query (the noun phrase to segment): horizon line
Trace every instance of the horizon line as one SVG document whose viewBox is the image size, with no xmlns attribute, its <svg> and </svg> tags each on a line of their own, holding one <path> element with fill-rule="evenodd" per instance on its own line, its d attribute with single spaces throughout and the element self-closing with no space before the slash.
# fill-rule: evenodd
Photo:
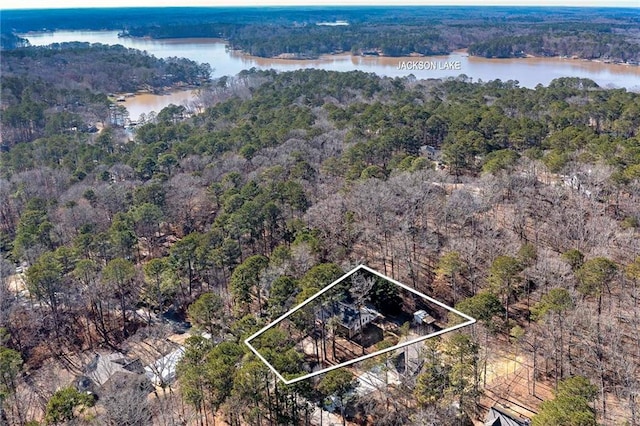
<svg viewBox="0 0 640 426">
<path fill-rule="evenodd" d="M 601 4 L 587 4 L 583 5 L 567 4 L 514 4 L 510 5 L 504 4 L 454 4 L 450 3 L 430 4 L 416 4 L 412 3 L 396 4 L 326 4 L 315 3 L 317 4 L 269 4 L 255 5 L 243 4 L 199 5 L 195 4 L 185 5 L 137 5 L 115 6 L 104 5 L 100 6 L 71 6 L 31 7 L 0 8 L 0 12 L 63 10 L 88 10 L 111 9 L 232 9 L 248 9 L 289 8 L 293 9 L 306 8 L 337 8 L 341 9 L 354 8 L 358 9 L 369 8 L 425 8 L 440 7 L 463 8 L 519 8 L 552 9 L 564 8 L 575 9 L 640 9 L 640 5 Z"/>
</svg>

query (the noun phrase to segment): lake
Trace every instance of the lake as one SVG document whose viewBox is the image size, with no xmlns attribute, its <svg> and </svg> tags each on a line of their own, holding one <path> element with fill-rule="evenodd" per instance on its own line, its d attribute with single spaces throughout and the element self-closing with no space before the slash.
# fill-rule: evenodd
<svg viewBox="0 0 640 426">
<path fill-rule="evenodd" d="M 518 80 L 521 87 L 534 88 L 537 84 L 548 85 L 551 80 L 561 77 L 578 77 L 592 79 L 602 87 L 621 87 L 640 92 L 640 67 L 570 59 L 548 58 L 489 59 L 469 56 L 463 51 L 444 56 L 399 58 L 367 56 L 353 56 L 349 54 L 327 55 L 315 60 L 300 60 L 259 58 L 228 49 L 223 41 L 218 39 L 170 39 L 160 40 L 133 38 L 119 38 L 116 31 L 58 31 L 56 32 L 30 33 L 22 35 L 33 45 L 47 45 L 53 43 L 76 41 L 107 44 L 120 44 L 127 47 L 143 50 L 158 57 L 185 57 L 198 62 L 208 62 L 214 70 L 213 77 L 236 74 L 245 69 L 253 68 L 266 69 L 272 68 L 281 71 L 291 71 L 303 68 L 316 68 L 335 71 L 347 71 L 358 70 L 391 77 L 403 77 L 412 74 L 419 79 L 454 77 L 464 73 L 475 81 L 502 80 Z M 184 91 L 179 94 L 137 96 L 126 100 L 125 104 L 132 118 L 137 118 L 141 112 L 157 111 L 168 104 L 188 100 L 191 95 L 191 91 Z"/>
<path fill-rule="evenodd" d="M 179 105 L 189 105 L 193 106 L 196 96 L 190 88 L 186 90 L 178 90 L 165 94 L 140 93 L 132 97 L 126 97 L 125 102 L 117 104 L 124 106 L 127 110 L 131 119 L 137 121 L 142 113 L 147 114 L 152 111 L 157 113 L 170 104 Z"/>
</svg>

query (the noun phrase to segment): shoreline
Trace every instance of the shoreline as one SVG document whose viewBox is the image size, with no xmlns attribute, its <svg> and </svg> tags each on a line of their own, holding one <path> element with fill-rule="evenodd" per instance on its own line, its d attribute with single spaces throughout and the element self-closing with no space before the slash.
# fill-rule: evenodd
<svg viewBox="0 0 640 426">
<path fill-rule="evenodd" d="M 452 56 L 460 56 L 475 60 L 493 62 L 520 60 L 527 61 L 566 61 L 578 63 L 587 63 L 599 65 L 605 65 L 629 68 L 640 68 L 634 64 L 607 62 L 595 60 L 557 56 L 537 56 L 529 55 L 525 57 L 501 58 L 487 58 L 482 56 L 468 55 L 467 48 L 453 50 L 449 55 L 409 56 L 396 57 L 390 56 L 355 55 L 350 52 L 343 52 L 320 55 L 317 59 L 283 58 L 274 57 L 268 58 L 252 55 L 240 50 L 228 49 L 234 54 L 255 62 L 268 62 L 274 65 L 281 64 L 293 64 L 297 62 L 307 64 L 332 61 L 338 58 L 349 58 L 360 61 L 392 60 L 405 61 L 413 61 L 426 58 L 440 59 Z M 142 96 L 171 96 L 181 93 L 190 92 L 191 96 L 195 96 L 193 92 L 204 87 L 195 85 L 182 85 L 178 84 L 170 87 L 165 87 L 157 91 L 142 89 L 135 92 L 109 94 L 108 98 L 113 104 L 126 106 L 127 100 L 138 98 Z M 210 38 L 204 39 L 200 38 L 196 40 L 208 40 L 214 43 L 225 42 L 219 38 Z M 193 39 L 161 39 L 165 41 L 170 40 L 195 40 Z M 125 101 L 121 102 L 116 99 L 124 97 Z M 222 77 L 212 77 L 212 81 Z"/>
<path fill-rule="evenodd" d="M 312 68 L 344 72 L 352 71 L 373 72 L 380 76 L 403 77 L 412 74 L 419 79 L 455 77 L 461 74 L 483 81 L 499 79 L 505 81 L 516 78 L 522 87 L 534 88 L 539 84 L 546 85 L 555 78 L 572 76 L 591 79 L 604 88 L 624 88 L 635 91 L 640 90 L 640 67 L 611 63 L 560 57 L 541 57 L 490 59 L 478 56 L 469 56 L 466 49 L 454 49 L 450 55 L 422 57 L 416 56 L 395 57 L 352 54 L 350 50 L 322 55 L 317 59 L 277 59 L 254 56 L 242 51 L 231 49 L 225 41 L 213 37 L 201 39 L 169 39 L 143 40 L 130 37 L 118 39 L 115 31 L 83 32 L 70 31 L 40 38 L 34 37 L 32 41 L 35 46 L 71 40 L 113 44 L 120 43 L 130 48 L 145 50 L 159 58 L 179 56 L 201 63 L 212 64 L 211 78 L 215 80 L 223 76 L 234 76 L 243 70 L 256 69 L 272 69 L 280 71 L 293 71 L 299 69 Z M 161 96 L 185 90 L 195 90 L 204 87 L 195 82 L 196 86 L 167 84 L 163 87 L 154 88 L 141 85 L 137 95 L 157 95 L 158 103 Z"/>
<path fill-rule="evenodd" d="M 339 52 L 325 53 L 321 54 L 316 57 L 308 57 L 300 56 L 296 53 L 281 53 L 277 55 L 269 57 L 253 55 L 241 49 L 230 47 L 228 40 L 220 37 L 195 37 L 173 38 L 155 38 L 147 36 L 142 37 L 132 36 L 126 36 L 125 38 L 178 44 L 192 42 L 221 43 L 225 45 L 225 49 L 250 59 L 257 60 L 262 60 L 285 61 L 291 63 L 298 61 L 308 62 L 326 60 L 337 57 L 348 56 L 352 58 L 367 59 L 374 59 L 378 58 L 400 60 L 414 60 L 417 58 L 437 58 L 454 55 L 459 55 L 486 60 L 527 60 L 532 59 L 537 60 L 550 59 L 567 60 L 581 62 L 587 62 L 608 65 L 617 65 L 631 67 L 636 67 L 640 66 L 640 61 L 637 63 L 632 63 L 607 60 L 581 58 L 576 56 L 557 55 L 553 56 L 538 56 L 530 54 L 523 56 L 516 56 L 503 58 L 472 55 L 468 54 L 468 47 L 453 50 L 446 54 L 427 55 L 416 52 L 411 53 L 407 56 L 391 56 L 380 53 L 375 55 L 365 54 L 356 54 L 347 51 Z"/>
<path fill-rule="evenodd" d="M 107 98 L 112 102 L 116 104 L 126 104 L 127 99 L 134 99 L 142 95 L 157 96 L 165 96 L 172 95 L 178 92 L 195 91 L 203 86 L 189 85 L 174 85 L 176 86 L 166 87 L 159 91 L 153 91 L 146 89 L 141 89 L 134 92 L 120 93 L 111 93 L 107 94 Z M 120 98 L 124 98 L 124 101 L 119 101 Z"/>
<path fill-rule="evenodd" d="M 469 58 L 493 61 L 499 62 L 503 60 L 565 60 L 574 62 L 585 62 L 597 64 L 628 67 L 640 67 L 640 61 L 636 63 L 623 62 L 610 60 L 581 58 L 574 55 L 570 56 L 557 55 L 553 56 L 537 56 L 529 54 L 519 57 L 518 56 L 501 58 L 470 55 L 467 48 L 452 50 L 449 54 L 435 55 L 426 55 L 414 52 L 406 56 L 389 56 L 382 54 L 373 55 L 363 54 L 355 54 L 347 51 L 343 52 L 323 53 L 316 57 L 306 57 L 293 53 L 283 53 L 270 57 L 252 55 L 244 50 L 231 48 L 227 39 L 216 37 L 201 37 L 155 38 L 148 36 L 118 36 L 119 39 L 126 39 L 169 44 L 208 43 L 214 44 L 219 43 L 224 44 L 225 48 L 232 54 L 256 61 L 280 61 L 284 64 L 291 64 L 297 61 L 310 63 L 314 61 L 328 60 L 348 55 L 351 59 L 364 60 L 382 59 L 387 60 L 416 60 L 416 58 L 435 58 L 460 54 L 464 55 Z M 45 30 L 43 31 L 32 31 L 16 34 L 20 37 L 28 39 L 28 35 L 52 34 L 66 30 Z M 104 33 L 117 33 L 117 30 L 73 30 L 73 32 Z"/>
<path fill-rule="evenodd" d="M 286 63 L 322 61 L 347 56 L 353 59 L 365 60 L 369 59 L 374 60 L 378 58 L 388 60 L 415 60 L 419 58 L 439 58 L 458 55 L 470 58 L 492 61 L 517 60 L 563 60 L 579 62 L 587 62 L 596 64 L 620 66 L 633 67 L 639 67 L 640 63 L 617 62 L 617 61 L 593 59 L 582 58 L 575 56 L 570 57 L 561 55 L 551 56 L 537 56 L 529 54 L 523 57 L 509 57 L 505 58 L 489 57 L 468 54 L 468 48 L 464 48 L 453 50 L 448 54 L 426 55 L 414 52 L 406 56 L 390 56 L 382 54 L 372 55 L 355 54 L 351 52 L 346 52 L 324 53 L 315 58 L 296 57 L 288 56 L 293 54 L 283 53 L 271 57 L 267 57 L 252 55 L 240 49 L 234 49 L 230 48 L 226 40 L 217 38 L 215 42 L 222 42 L 229 51 L 236 53 L 246 58 L 258 61 L 283 61 Z M 153 39 L 156 40 L 170 40 L 168 39 Z M 213 40 L 215 39 L 198 39 L 201 40 Z M 183 40 L 181 39 L 171 39 L 174 40 Z"/>
<path fill-rule="evenodd" d="M 129 114 L 129 121 L 136 123 L 142 114 L 148 114 L 151 112 L 159 113 L 162 109 L 171 104 L 178 105 L 182 105 L 197 112 L 201 112 L 202 108 L 202 104 L 197 101 L 198 97 L 197 90 L 200 86 L 179 86 L 166 87 L 160 92 L 155 92 L 144 90 L 122 94 L 109 94 L 115 96 L 108 96 L 111 105 L 121 106 L 126 109 Z M 121 102 L 117 99 L 123 99 Z"/>
</svg>

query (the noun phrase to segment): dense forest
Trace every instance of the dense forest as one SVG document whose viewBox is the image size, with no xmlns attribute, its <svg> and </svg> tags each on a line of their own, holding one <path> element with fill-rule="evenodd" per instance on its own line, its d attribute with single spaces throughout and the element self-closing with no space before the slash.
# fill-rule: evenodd
<svg viewBox="0 0 640 426">
<path fill-rule="evenodd" d="M 15 75 L 3 75 L 3 133 L 5 148 L 0 154 L 0 417 L 5 424 L 163 424 L 319 424 L 328 413 L 317 408 L 330 398 L 338 420 L 375 425 L 452 425 L 482 419 L 493 402 L 524 406 L 534 425 L 563 425 L 578 417 L 583 425 L 640 423 L 637 395 L 640 389 L 638 290 L 640 275 L 640 95 L 623 90 L 603 90 L 590 80 L 561 77 L 546 87 L 520 88 L 515 81 L 474 83 L 463 77 L 441 81 L 310 70 L 282 73 L 252 70 L 205 84 L 200 96 L 208 106 L 204 113 L 185 118 L 183 106 L 168 106 L 130 135 L 107 123 L 99 132 L 68 132 L 69 121 L 56 126 L 55 98 L 87 97 L 85 114 L 73 113 L 74 126 L 91 126 L 109 102 L 104 91 L 142 83 L 133 71 L 125 81 L 68 79 L 69 68 L 56 68 L 71 58 L 92 73 L 94 62 L 106 61 L 100 68 L 117 74 L 119 54 L 130 55 L 123 68 L 166 74 L 171 63 L 119 48 L 72 46 L 14 51 L 2 59 Z M 360 380 L 365 373 L 390 377 L 395 357 L 381 357 L 291 386 L 285 386 L 243 345 L 243 340 L 287 309 L 361 262 L 478 318 L 476 325 L 420 345 L 420 368 L 398 374 L 398 382 L 364 390 Z M 161 379 L 153 390 L 136 375 L 123 372 L 85 394 L 82 380 L 95 372 L 99 357 L 112 352 L 149 363 L 170 353 L 176 335 L 188 336 L 174 381 Z M 303 362 L 290 353 L 290 335 L 272 332 L 261 341 L 275 364 L 288 368 Z M 506 382 L 487 373 L 512 357 L 523 376 Z M 175 66 L 201 74 L 204 68 L 182 61 Z"/>
<path fill-rule="evenodd" d="M 168 14 L 162 9 L 86 9 L 47 11 L 39 13 L 32 11 L 8 11 L 1 16 L 3 32 L 23 33 L 30 31 L 61 29 L 115 29 L 127 36 L 161 38 L 212 37 L 225 39 L 231 47 L 261 57 L 287 56 L 301 58 L 314 58 L 320 55 L 341 52 L 395 56 L 445 54 L 457 49 L 468 48 L 470 54 L 484 57 L 563 56 L 634 63 L 640 62 L 640 36 L 638 15 L 633 9 L 564 8 L 436 7 L 354 7 L 332 8 L 315 7 L 275 8 L 175 8 Z M 15 36 L 3 36 L 3 43 L 10 47 L 21 43 Z M 343 20 L 350 25 L 319 25 Z"/>
</svg>

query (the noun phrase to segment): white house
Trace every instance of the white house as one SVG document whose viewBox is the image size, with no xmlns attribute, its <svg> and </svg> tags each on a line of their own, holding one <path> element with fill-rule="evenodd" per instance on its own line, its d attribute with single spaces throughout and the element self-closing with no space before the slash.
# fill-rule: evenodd
<svg viewBox="0 0 640 426">
<path fill-rule="evenodd" d="M 145 367 L 145 374 L 154 386 L 164 386 L 171 383 L 175 379 L 177 363 L 181 360 L 184 355 L 185 351 L 184 347 L 180 347 Z"/>
</svg>

